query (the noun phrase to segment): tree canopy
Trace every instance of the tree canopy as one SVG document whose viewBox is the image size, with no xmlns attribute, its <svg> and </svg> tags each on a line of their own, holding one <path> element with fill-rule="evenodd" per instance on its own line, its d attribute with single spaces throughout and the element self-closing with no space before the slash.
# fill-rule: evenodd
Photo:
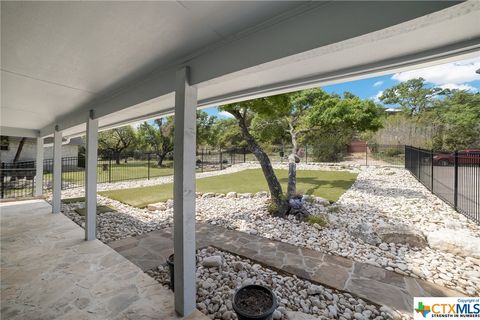
<svg viewBox="0 0 480 320">
<path fill-rule="evenodd" d="M 106 154 L 114 156 L 117 164 L 120 162 L 120 156 L 122 152 L 126 151 L 135 144 L 137 138 L 136 133 L 131 126 L 126 126 L 117 128 L 100 132 L 98 136 L 98 148 L 101 153 Z"/>
<path fill-rule="evenodd" d="M 145 122 L 140 125 L 138 129 L 138 134 L 140 145 L 146 152 L 151 152 L 155 154 L 157 158 L 157 162 L 158 166 L 162 166 L 164 159 L 169 153 L 173 151 L 174 131 L 174 120 L 172 116 L 169 117 L 156 119 L 151 122 Z"/>
<path fill-rule="evenodd" d="M 379 98 L 384 104 L 397 104 L 410 114 L 414 114 L 423 112 L 434 106 L 437 96 L 445 94 L 450 91 L 436 87 L 429 87 L 425 84 L 425 80 L 422 78 L 418 78 L 402 82 L 390 88 L 385 90 Z"/>
</svg>

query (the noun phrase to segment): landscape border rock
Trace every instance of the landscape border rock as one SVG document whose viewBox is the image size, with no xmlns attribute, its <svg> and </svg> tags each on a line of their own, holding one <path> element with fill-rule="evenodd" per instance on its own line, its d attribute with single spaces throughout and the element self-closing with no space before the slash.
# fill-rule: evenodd
<svg viewBox="0 0 480 320">
<path fill-rule="evenodd" d="M 390 225 L 392 226 L 383 225 L 375 229 L 375 232 L 382 242 L 389 243 L 394 243 L 407 244 L 413 247 L 423 248 L 427 246 L 427 242 L 425 238 L 421 232 L 410 227 L 399 225 Z"/>
</svg>

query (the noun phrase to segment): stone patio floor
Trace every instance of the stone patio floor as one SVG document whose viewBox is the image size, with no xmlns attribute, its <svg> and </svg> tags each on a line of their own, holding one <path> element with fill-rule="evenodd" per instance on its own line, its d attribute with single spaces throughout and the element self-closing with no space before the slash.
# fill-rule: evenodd
<svg viewBox="0 0 480 320">
<path fill-rule="evenodd" d="M 402 312 L 412 313 L 413 309 L 413 296 L 465 296 L 460 293 L 423 280 L 401 275 L 372 265 L 353 261 L 342 257 L 327 254 L 254 235 L 211 225 L 197 224 L 197 230 L 196 234 L 197 248 L 212 246 L 239 255 L 276 270 L 293 274 L 304 279 L 340 290 L 349 292 L 379 305 L 385 305 Z M 165 259 L 173 252 L 172 230 L 170 228 L 152 232 L 139 236 L 122 239 L 109 243 L 111 247 L 145 271 L 165 263 Z"/>
<path fill-rule="evenodd" d="M 1 319 L 180 319 L 174 312 L 173 294 L 147 275 L 142 270 L 106 245 L 99 241 L 84 241 L 84 230 L 62 214 L 52 214 L 50 205 L 42 200 L 31 200 L 19 202 L 0 203 L 1 232 Z M 198 310 L 187 319 L 209 319 Z"/>
</svg>

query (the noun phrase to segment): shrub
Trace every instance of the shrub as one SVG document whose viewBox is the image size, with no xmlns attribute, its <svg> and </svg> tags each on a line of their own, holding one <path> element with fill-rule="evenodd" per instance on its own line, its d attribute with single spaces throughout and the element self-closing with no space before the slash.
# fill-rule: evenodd
<svg viewBox="0 0 480 320">
<path fill-rule="evenodd" d="M 392 148 L 387 148 L 384 152 L 385 155 L 389 157 L 394 157 L 399 155 L 403 153 L 403 150 L 399 149 L 401 148 L 390 147 Z"/>
<path fill-rule="evenodd" d="M 327 223 L 326 219 L 322 216 L 314 215 L 309 215 L 307 219 L 307 223 L 312 224 L 310 225 L 317 224 L 321 226 L 324 227 L 328 224 Z"/>
</svg>

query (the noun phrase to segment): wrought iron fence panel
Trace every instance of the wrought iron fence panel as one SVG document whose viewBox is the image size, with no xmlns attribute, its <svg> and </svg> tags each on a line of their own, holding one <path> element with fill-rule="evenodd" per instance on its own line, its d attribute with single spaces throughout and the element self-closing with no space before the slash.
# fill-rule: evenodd
<svg viewBox="0 0 480 320">
<path fill-rule="evenodd" d="M 417 148 L 410 146 L 405 146 L 405 168 L 411 172 L 414 177 L 428 188 L 433 193 L 450 205 L 456 210 L 477 223 L 480 223 L 480 151 L 468 151 L 442 152 Z"/>
</svg>

